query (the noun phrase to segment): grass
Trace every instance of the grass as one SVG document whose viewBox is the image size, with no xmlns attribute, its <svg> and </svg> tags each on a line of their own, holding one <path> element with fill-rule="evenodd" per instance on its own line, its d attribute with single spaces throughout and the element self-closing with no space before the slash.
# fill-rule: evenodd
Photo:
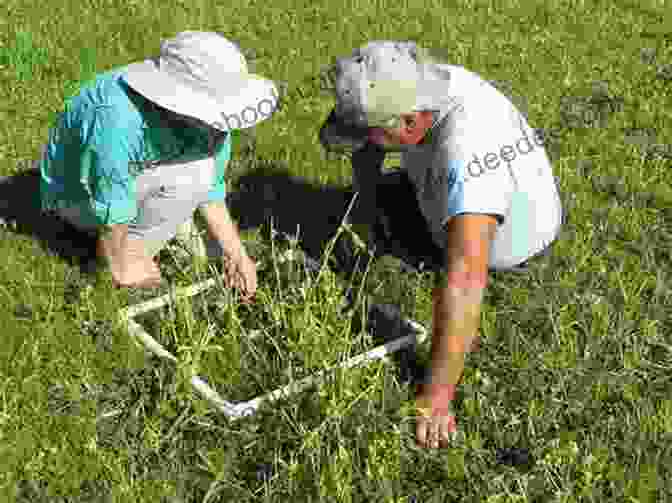
<svg viewBox="0 0 672 503">
<path fill-rule="evenodd" d="M 312 265 L 293 240 L 288 243 L 258 243 L 255 255 L 259 263 L 258 277 L 260 284 L 257 304 L 250 306 L 240 303 L 236 295 L 221 284 L 185 301 L 181 300 L 153 311 L 138 315 L 134 319 L 165 347 L 198 373 L 203 373 L 222 395 L 235 402 L 244 401 L 337 364 L 341 359 L 354 356 L 371 348 L 370 336 L 361 329 L 364 304 L 362 295 L 351 306 L 346 300 L 346 284 L 325 265 L 315 270 L 319 263 Z M 182 273 L 189 270 L 190 264 L 178 259 L 176 269 Z"/>
<path fill-rule="evenodd" d="M 316 141 L 316 130 L 332 103 L 319 88 L 319 71 L 333 57 L 374 38 L 414 39 L 443 52 L 449 60 L 502 83 L 523 102 L 534 127 L 545 128 L 553 142 L 552 155 L 569 221 L 553 252 L 525 275 L 493 274 L 484 304 L 481 352 L 471 356 L 456 404 L 462 435 L 451 448 L 437 453 L 414 447 L 409 388 L 393 366 L 380 363 L 334 375 L 324 386 L 242 422 L 229 423 L 192 394 L 181 373 L 147 356 L 114 321 L 118 309 L 139 300 L 113 290 L 105 274 L 90 278 L 43 249 L 34 239 L 9 225 L 0 230 L 0 286 L 6 307 L 0 316 L 0 501 L 131 501 L 135 502 L 298 501 L 466 501 L 483 502 L 668 501 L 672 492 L 672 321 L 672 193 L 670 189 L 670 18 L 663 2 L 589 1 L 509 2 L 506 8 L 482 1 L 436 2 L 347 2 L 341 10 L 325 2 L 294 2 L 289 6 L 246 0 L 232 8 L 210 0 L 160 2 L 156 0 L 90 2 L 85 6 L 57 0 L 48 5 L 58 16 L 43 17 L 44 3 L 10 0 L 0 5 L 0 82 L 5 100 L 0 113 L 0 174 L 21 172 L 37 154 L 65 97 L 95 73 L 154 54 L 162 38 L 186 29 L 217 30 L 255 51 L 255 70 L 287 84 L 287 106 L 255 130 L 255 156 L 283 163 L 295 175 L 320 184 L 348 185 L 350 174 L 346 159 L 325 160 Z M 196 299 L 155 325 L 184 357 L 183 366 L 199 365 L 226 390 L 255 393 L 289 369 L 313 368 L 346 354 L 358 335 L 347 315 L 337 315 L 343 291 L 350 285 L 365 285 L 363 299 L 398 304 L 405 314 L 429 326 L 431 277 L 400 274 L 398 264 L 388 259 L 373 264 L 367 277 L 342 278 L 325 275 L 317 282 L 280 281 L 293 294 L 281 293 L 272 268 L 265 271 L 260 304 L 250 311 L 221 291 L 206 302 L 221 303 L 220 321 L 202 314 Z M 275 362 L 269 349 L 244 344 L 239 332 L 246 324 L 270 331 L 282 344 Z M 165 261 L 164 268 L 177 284 L 194 283 L 205 273 Z M 280 255 L 254 230 L 245 236 L 271 265 Z M 235 148 L 231 186 L 250 168 L 240 142 Z M 526 466 L 507 466 L 501 453 L 513 447 L 530 451 Z M 216 352 L 199 353 L 209 322 L 221 327 L 206 344 Z"/>
</svg>

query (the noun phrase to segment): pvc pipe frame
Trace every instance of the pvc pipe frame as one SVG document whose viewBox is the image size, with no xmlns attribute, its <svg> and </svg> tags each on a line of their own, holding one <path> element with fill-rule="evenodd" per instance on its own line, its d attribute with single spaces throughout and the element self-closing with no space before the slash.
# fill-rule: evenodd
<svg viewBox="0 0 672 503">
<path fill-rule="evenodd" d="M 341 368 L 352 368 L 379 359 L 389 361 L 388 355 L 415 344 L 424 342 L 427 337 L 427 331 L 423 326 L 412 320 L 404 319 L 404 324 L 410 329 L 408 334 L 349 359 L 332 368 L 318 372 L 312 375 L 245 402 L 232 403 L 223 398 L 198 375 L 191 376 L 191 384 L 195 391 L 218 410 L 232 420 L 253 415 L 264 402 L 270 402 L 302 392 L 316 385 L 329 371 Z M 159 357 L 175 363 L 179 360 L 146 332 L 133 318 L 138 315 L 157 309 L 170 303 L 172 299 L 192 297 L 217 284 L 217 279 L 210 279 L 156 298 L 121 310 L 120 315 L 121 321 L 126 323 L 129 333 L 141 342 L 147 350 Z M 252 337 L 261 333 L 257 331 Z"/>
</svg>

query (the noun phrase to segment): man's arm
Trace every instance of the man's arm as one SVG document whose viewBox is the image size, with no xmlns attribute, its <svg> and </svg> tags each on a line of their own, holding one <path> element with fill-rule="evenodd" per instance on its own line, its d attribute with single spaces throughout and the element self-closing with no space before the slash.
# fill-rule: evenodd
<svg viewBox="0 0 672 503">
<path fill-rule="evenodd" d="M 384 150 L 368 141 L 368 128 L 347 124 L 337 117 L 335 109 L 333 109 L 321 127 L 318 136 L 320 142 L 327 152 L 335 151 L 352 152 L 351 161 L 352 168 L 353 188 L 358 194 L 357 200 L 353 210 L 349 217 L 349 222 L 358 234 L 367 234 L 368 226 L 377 222 L 379 215 L 376 202 L 376 188 L 382 175 L 382 167 L 385 156 Z"/>
<path fill-rule="evenodd" d="M 380 221 L 381 213 L 377 201 L 377 188 L 383 175 L 382 168 L 385 156 L 385 152 L 375 145 L 367 143 L 364 147 L 353 152 L 352 157 L 352 168 L 353 188 L 358 194 L 352 215 L 349 219 L 355 231 L 362 235 L 368 235 L 368 230 Z"/>
<path fill-rule="evenodd" d="M 464 355 L 466 346 L 478 333 L 482 299 L 487 282 L 490 244 L 494 236 L 497 221 L 494 216 L 478 214 L 465 214 L 451 218 L 446 226 L 447 232 L 446 267 L 433 291 L 433 329 L 431 365 L 431 385 L 446 385 L 436 388 L 447 390 L 452 394 L 461 377 L 464 366 Z"/>
<path fill-rule="evenodd" d="M 374 144 L 368 143 L 361 149 L 354 151 L 352 155 L 353 185 L 354 190 L 359 192 L 368 199 L 375 198 L 375 189 L 382 175 L 382 167 L 385 156 L 385 152 Z"/>
</svg>

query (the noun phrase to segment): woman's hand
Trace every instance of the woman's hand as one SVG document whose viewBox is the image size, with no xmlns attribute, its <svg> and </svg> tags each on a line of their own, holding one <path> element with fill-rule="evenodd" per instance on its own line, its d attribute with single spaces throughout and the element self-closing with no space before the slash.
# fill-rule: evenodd
<svg viewBox="0 0 672 503">
<path fill-rule="evenodd" d="M 257 287 L 257 277 L 256 264 L 247 254 L 243 249 L 240 254 L 235 256 L 224 258 L 224 274 L 226 282 L 229 286 L 238 289 L 243 297 L 243 301 L 247 303 L 251 302 L 256 293 Z"/>
<path fill-rule="evenodd" d="M 236 227 L 231 218 L 226 205 L 222 202 L 214 202 L 202 206 L 199 208 L 206 221 L 210 233 L 220 244 L 223 254 L 224 278 L 228 285 L 238 289 L 241 293 L 245 302 L 250 302 L 256 293 L 257 282 L 256 264 L 247 254 Z"/>
</svg>

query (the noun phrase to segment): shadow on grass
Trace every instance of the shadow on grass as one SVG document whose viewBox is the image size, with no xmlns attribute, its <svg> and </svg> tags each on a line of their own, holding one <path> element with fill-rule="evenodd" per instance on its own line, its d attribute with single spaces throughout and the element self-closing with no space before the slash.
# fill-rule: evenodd
<svg viewBox="0 0 672 503">
<path fill-rule="evenodd" d="M 318 185 L 293 175 L 283 165 L 263 160 L 253 169 L 248 171 L 237 180 L 237 191 L 230 194 L 227 201 L 232 215 L 242 230 L 259 228 L 265 238 L 271 238 L 271 228 L 280 234 L 298 237 L 298 247 L 313 260 L 320 260 L 338 229 L 354 196 L 353 188 L 328 185 Z M 374 336 L 374 345 L 385 344 L 405 335 L 409 332 L 400 321 L 401 314 L 395 305 L 376 305 L 370 307 L 366 323 L 368 331 Z M 359 267 L 365 267 L 367 258 L 357 254 L 350 240 L 344 236 L 336 242 L 331 254 L 333 261 L 330 265 L 340 276 L 351 276 L 360 258 Z M 413 348 L 409 347 L 392 355 L 400 380 L 407 382 L 416 380 L 423 372 L 417 365 Z M 408 261 L 408 257 L 403 256 L 381 242 L 378 249 Z M 358 211 L 356 203 L 351 211 Z"/>
<path fill-rule="evenodd" d="M 298 245 L 307 255 L 315 259 L 321 258 L 342 222 L 354 194 L 351 188 L 326 185 L 318 185 L 292 175 L 287 168 L 269 161 L 256 159 L 255 168 L 240 176 L 236 184 L 238 190 L 229 193 L 227 203 L 234 218 L 242 230 L 260 228 L 266 238 L 270 237 L 272 221 L 273 229 L 279 233 L 292 236 L 298 234 Z M 0 179 L 0 217 L 16 234 L 28 236 L 38 241 L 44 249 L 87 274 L 94 274 L 96 270 L 95 251 L 95 240 L 57 217 L 42 213 L 40 207 L 40 170 L 30 169 Z M 395 321 L 398 314 L 383 313 L 376 309 L 370 313 L 368 322 L 378 344 L 387 342 L 401 335 Z M 358 255 L 349 241 L 345 238 L 338 241 L 332 253 L 334 260 L 333 266 L 337 273 L 348 275 L 353 271 Z M 388 328 L 376 329 L 381 324 L 395 324 L 395 329 Z M 408 360 L 403 367 L 413 363 Z M 401 372 L 408 377 L 408 370 Z"/>
<path fill-rule="evenodd" d="M 282 234 L 294 236 L 299 232 L 299 246 L 312 258 L 319 259 L 338 230 L 354 194 L 351 188 L 316 184 L 292 175 L 284 165 L 267 159 L 243 159 L 243 164 L 254 165 L 240 176 L 236 184 L 239 190 L 230 192 L 226 200 L 232 214 L 242 230 L 260 228 L 264 237 L 270 237 L 271 221 L 274 229 Z M 27 169 L 13 175 L 0 178 L 0 218 L 17 233 L 31 236 L 39 241 L 44 248 L 72 265 L 79 265 L 84 272 L 93 272 L 95 268 L 95 240 L 56 217 L 43 214 L 40 210 L 40 174 L 38 169 Z M 390 221 L 398 223 L 399 229 L 392 229 L 393 236 L 384 243 L 380 239 L 376 240 L 377 254 L 391 254 L 415 266 L 423 254 L 409 252 L 425 236 L 412 236 L 408 233 L 419 226 L 421 216 L 413 214 L 406 205 L 398 205 L 403 213 L 398 219 L 394 214 Z M 355 251 L 345 238 L 338 241 L 333 252 L 336 269 L 341 272 L 351 271 L 354 266 Z M 400 244 L 407 245 L 398 250 Z"/>
<path fill-rule="evenodd" d="M 271 233 L 271 220 L 274 231 L 294 237 L 298 233 L 298 245 L 304 253 L 313 259 L 320 259 L 337 231 L 354 196 L 353 188 L 314 184 L 304 179 L 294 176 L 281 164 L 263 160 L 237 180 L 237 191 L 228 196 L 228 207 L 242 230 L 260 228 L 264 237 L 269 238 Z M 422 261 L 431 266 L 437 259 L 432 254 L 436 252 L 431 245 L 431 236 L 425 231 L 426 225 L 419 209 L 400 203 L 400 199 L 406 200 L 409 195 L 404 192 L 406 188 L 395 183 L 395 175 L 388 179 L 385 196 L 391 202 L 395 199 L 397 204 L 387 204 L 385 209 L 391 218 L 391 236 L 386 240 L 376 239 L 377 255 L 390 255 L 401 260 L 404 268 L 401 272 L 412 272 Z M 392 304 L 375 304 L 370 307 L 366 323 L 368 331 L 373 335 L 375 345 L 385 344 L 410 333 L 401 320 L 401 313 L 398 307 Z M 342 237 L 335 244 L 332 254 L 334 262 L 331 266 L 339 275 L 350 276 L 356 267 L 358 255 L 348 238 Z M 424 378 L 424 369 L 417 363 L 413 346 L 391 355 L 399 372 L 398 377 L 404 382 L 412 382 Z M 367 258 L 359 255 L 359 268 L 365 266 Z M 352 212 L 359 210 L 355 203 Z M 375 233 L 376 238 L 381 238 L 380 233 Z"/>
<path fill-rule="evenodd" d="M 241 176 L 238 181 L 239 190 L 228 197 L 228 206 L 241 229 L 261 228 L 264 237 L 270 237 L 272 223 L 274 231 L 291 236 L 298 235 L 298 246 L 313 259 L 321 258 L 338 229 L 355 194 L 351 187 L 342 187 L 330 185 L 318 185 L 292 175 L 285 166 L 262 159 L 261 165 Z M 418 269 L 423 262 L 433 269 L 440 259 L 414 196 L 408 188 L 398 183 L 398 175 L 385 176 L 378 190 L 379 202 L 386 202 L 384 212 L 389 219 L 390 234 L 385 237 L 380 224 L 373 225 L 372 236 L 376 250 L 375 257 L 390 255 L 402 260 L 408 267 Z M 332 253 L 336 272 L 350 274 L 357 263 L 357 254 L 351 241 L 345 236 L 336 242 Z M 352 216 L 360 210 L 356 201 L 351 211 Z"/>
<path fill-rule="evenodd" d="M 240 176 L 236 183 L 238 190 L 229 194 L 227 198 L 227 204 L 234 219 L 242 230 L 246 230 L 259 228 L 265 238 L 271 238 L 271 228 L 279 234 L 289 236 L 298 236 L 298 246 L 311 258 L 319 260 L 323 255 L 342 222 L 354 194 L 350 189 L 328 185 L 318 185 L 293 175 L 281 164 L 266 160 L 256 160 L 255 168 Z M 334 251 L 338 269 L 347 269 L 352 258 L 343 245 L 337 245 Z"/>
<path fill-rule="evenodd" d="M 319 258 L 339 227 L 353 194 L 345 189 L 327 186 L 321 187 L 292 176 L 286 171 L 276 170 L 269 166 L 243 176 L 239 183 L 241 190 L 229 194 L 227 201 L 232 214 L 242 230 L 261 227 L 265 236 L 269 238 L 271 218 L 275 230 L 290 235 L 295 235 L 298 227 L 300 234 L 300 246 L 312 257 Z M 17 234 L 30 236 L 38 241 L 43 248 L 73 266 L 78 266 L 86 273 L 95 273 L 95 240 L 57 217 L 42 213 L 40 207 L 40 174 L 38 169 L 29 169 L 14 175 L 0 178 L 0 219 Z M 345 247 L 339 246 L 338 265 L 345 269 L 350 263 L 352 256 Z"/>
<path fill-rule="evenodd" d="M 29 169 L 10 176 L 0 177 L 0 218 L 18 234 L 30 236 L 35 239 L 49 252 L 68 262 L 72 266 L 79 266 L 84 273 L 94 273 L 96 264 L 95 257 L 95 239 L 85 234 L 80 232 L 70 225 L 56 217 L 43 214 L 40 208 L 40 173 L 38 169 Z"/>
</svg>

